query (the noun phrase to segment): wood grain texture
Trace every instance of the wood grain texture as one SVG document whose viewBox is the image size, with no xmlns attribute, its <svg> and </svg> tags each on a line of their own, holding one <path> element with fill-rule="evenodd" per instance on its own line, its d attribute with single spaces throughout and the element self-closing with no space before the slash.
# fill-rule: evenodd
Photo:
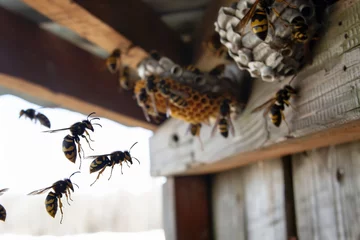
<svg viewBox="0 0 360 240">
<path fill-rule="evenodd" d="M 135 43 L 136 47 L 130 49 L 128 53 L 122 56 L 123 63 L 136 69 L 137 64 L 148 55 L 147 52 L 149 49 L 144 50 L 144 47 L 149 48 L 158 48 L 163 45 L 165 53 L 172 57 L 176 58 L 178 56 L 173 54 L 175 52 L 168 52 L 170 47 L 177 47 L 181 50 L 180 43 L 180 37 L 173 43 L 169 43 L 176 37 L 173 32 L 169 29 L 150 11 L 149 7 L 137 0 L 132 1 L 130 5 L 127 1 L 96 1 L 96 7 L 93 1 L 86 1 L 89 6 L 95 6 L 90 11 L 99 11 L 99 16 L 94 12 L 90 12 L 76 3 L 65 0 L 22 0 L 27 4 L 55 22 L 68 28 L 89 41 L 101 47 L 110 53 L 116 48 L 120 48 L 125 53 L 131 45 Z M 150 29 L 148 24 L 153 22 L 160 25 L 154 34 L 149 34 Z M 133 31 L 136 35 L 127 36 L 130 25 L 138 30 Z M 133 13 L 125 15 L 117 11 L 127 11 Z M 128 7 L 136 7 L 136 11 L 128 10 Z M 127 29 L 118 29 L 121 25 Z M 148 39 L 154 45 L 149 46 Z M 78 1 L 82 4 L 85 1 Z M 146 24 L 138 24 L 141 22 Z M 126 32 L 118 31 L 123 30 Z"/>
<path fill-rule="evenodd" d="M 329 147 L 314 150 L 295 155 L 293 158 L 295 200 L 299 239 L 337 240 L 341 239 L 356 240 L 360 239 L 360 201 L 359 197 L 360 193 L 360 179 L 359 175 L 360 167 L 360 141 Z"/>
<path fill-rule="evenodd" d="M 163 186 L 162 201 L 163 225 L 165 237 L 166 240 L 176 240 L 176 221 L 175 190 L 175 179 L 170 177 L 166 179 L 166 183 Z"/>
<path fill-rule="evenodd" d="M 0 7 L 0 31 L 1 35 L 0 40 L 0 85 L 16 94 L 18 93 L 25 97 L 29 96 L 46 101 L 57 106 L 77 111 L 86 114 L 96 111 L 99 116 L 108 118 L 130 126 L 141 126 L 145 128 L 153 129 L 157 126 L 145 121 L 142 111 L 137 105 L 131 92 L 118 93 L 117 78 L 99 67 L 104 61 L 40 28 L 34 23 L 4 9 Z"/>
<path fill-rule="evenodd" d="M 252 93 L 246 108 L 242 115 L 234 121 L 236 136 L 225 139 L 218 134 L 214 137 L 210 138 L 211 127 L 204 126 L 201 132 L 201 137 L 204 143 L 205 151 L 202 152 L 196 139 L 192 140 L 189 136 L 182 136 L 180 145 L 167 147 L 171 133 L 185 134 L 187 124 L 175 120 L 171 120 L 164 124 L 151 139 L 151 152 L 152 156 L 151 171 L 153 175 L 178 175 L 212 173 L 226 170 L 256 161 L 274 158 L 314 148 L 352 141 L 360 138 L 359 130 L 360 108 L 359 88 L 360 66 L 360 50 L 359 45 L 360 41 L 360 1 L 355 1 L 351 8 L 340 8 L 341 2 L 337 3 L 329 16 L 327 29 L 315 48 L 313 64 L 305 67 L 291 84 L 299 90 L 299 96 L 292 100 L 292 104 L 296 109 L 287 108 L 284 113 L 289 124 L 291 135 L 296 138 L 287 139 L 288 129 L 284 123 L 278 128 L 271 124 L 268 118 L 264 118 L 262 112 L 250 114 L 252 109 L 274 96 L 275 92 L 287 83 L 289 78 L 284 83 L 274 84 L 255 79 Z"/>
<path fill-rule="evenodd" d="M 211 208 L 210 189 L 210 179 L 206 176 L 191 176 L 189 177 L 183 177 L 167 178 L 167 182 L 164 187 L 163 204 L 164 220 L 167 221 L 164 225 L 165 235 L 167 240 L 187 240 L 191 239 L 206 240 L 212 240 Z"/>
<path fill-rule="evenodd" d="M 287 240 L 286 227 L 284 185 L 282 162 L 279 158 L 271 161 L 260 162 L 247 166 L 233 170 L 217 174 L 213 177 L 213 188 L 212 192 L 213 200 L 213 211 L 215 239 L 240 240 L 258 240 L 262 239 L 273 240 Z"/>
<path fill-rule="evenodd" d="M 98 0 L 74 0 L 74 2 L 91 14 L 91 16 L 95 17 L 117 32 L 121 34 L 135 45 L 140 47 L 148 52 L 155 49 L 161 53 L 179 64 L 185 64 L 189 62 L 189 60 L 185 45 L 181 40 L 180 35 L 168 27 L 153 10 L 149 5 L 140 0 L 131 0 L 131 2 L 114 0 L 103 0 L 99 2 Z"/>
</svg>

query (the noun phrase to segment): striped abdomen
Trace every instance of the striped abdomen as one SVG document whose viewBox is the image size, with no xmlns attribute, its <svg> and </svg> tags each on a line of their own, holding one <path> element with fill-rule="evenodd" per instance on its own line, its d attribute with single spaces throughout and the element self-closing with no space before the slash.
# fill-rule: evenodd
<svg viewBox="0 0 360 240">
<path fill-rule="evenodd" d="M 282 116 L 281 112 L 283 107 L 280 106 L 276 104 L 275 104 L 271 106 L 269 115 L 273 124 L 277 127 L 279 127 L 282 121 Z"/>
<path fill-rule="evenodd" d="M 266 11 L 263 9 L 257 9 L 251 19 L 251 26 L 253 33 L 257 35 L 260 39 L 264 41 L 266 38 L 268 30 L 268 20 Z"/>
<path fill-rule="evenodd" d="M 74 137 L 70 136 L 72 135 L 67 135 L 63 140 L 62 149 L 67 159 L 74 163 L 75 163 L 77 156 L 77 150 Z"/>
<path fill-rule="evenodd" d="M 50 191 L 46 198 L 45 202 L 46 210 L 50 216 L 54 218 L 57 212 L 58 206 L 58 202 L 57 195 L 55 193 L 51 192 Z"/>
<path fill-rule="evenodd" d="M 171 94 L 170 97 L 170 102 L 174 105 L 180 108 L 185 108 L 188 104 L 186 100 L 182 97 L 176 94 Z"/>
<path fill-rule="evenodd" d="M 227 118 L 222 118 L 219 122 L 219 126 L 218 124 L 219 130 L 220 132 L 223 137 L 227 138 L 229 134 L 229 124 L 227 120 L 225 119 Z"/>
<path fill-rule="evenodd" d="M 100 170 L 109 165 L 110 165 L 110 161 L 108 157 L 106 156 L 101 156 L 99 157 L 98 157 L 94 160 L 92 162 L 90 166 L 90 173 L 96 172 Z"/>
</svg>

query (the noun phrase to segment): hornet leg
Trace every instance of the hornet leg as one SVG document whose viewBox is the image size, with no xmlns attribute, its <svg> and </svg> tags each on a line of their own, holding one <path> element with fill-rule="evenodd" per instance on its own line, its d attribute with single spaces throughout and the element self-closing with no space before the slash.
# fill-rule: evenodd
<svg viewBox="0 0 360 240">
<path fill-rule="evenodd" d="M 63 210 L 62 209 L 63 205 L 61 201 L 61 198 L 58 197 L 59 203 L 59 207 L 61 215 L 60 225 L 61 223 L 62 225 L 63 215 Z"/>
<path fill-rule="evenodd" d="M 84 140 L 86 140 L 88 144 L 90 149 L 94 151 L 94 150 L 91 146 L 89 140 L 85 137 L 87 136 L 82 135 L 80 136 L 86 139 Z"/>
<path fill-rule="evenodd" d="M 69 198 L 72 202 L 73 201 L 71 197 L 71 193 L 69 189 L 67 189 Z"/>
<path fill-rule="evenodd" d="M 111 172 L 109 177 L 108 180 L 110 180 L 112 176 L 113 169 L 115 165 L 115 163 L 113 163 L 111 168 Z"/>
<path fill-rule="evenodd" d="M 106 168 L 105 166 L 98 174 L 97 178 L 96 179 L 90 186 L 91 186 L 98 180 L 100 176 L 104 171 Z"/>
<path fill-rule="evenodd" d="M 90 141 L 94 142 L 91 138 L 89 133 L 85 130 L 86 135 L 89 137 Z"/>
<path fill-rule="evenodd" d="M 65 190 L 65 194 L 68 205 L 70 205 L 68 200 L 69 198 L 68 194 Z"/>
</svg>

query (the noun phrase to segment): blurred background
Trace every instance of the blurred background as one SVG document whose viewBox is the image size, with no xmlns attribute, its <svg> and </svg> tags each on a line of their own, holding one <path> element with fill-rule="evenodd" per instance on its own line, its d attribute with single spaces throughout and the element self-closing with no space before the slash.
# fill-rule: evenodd
<svg viewBox="0 0 360 240">
<path fill-rule="evenodd" d="M 47 116 L 51 122 L 51 129 L 56 129 L 69 127 L 74 123 L 86 119 L 86 115 L 62 109 L 36 105 L 12 95 L 1 95 L 0 100 L 0 131 L 2 136 L 0 140 L 0 188 L 11 188 L 0 199 L 0 203 L 7 209 L 7 217 L 6 222 L 0 222 L 0 236 L 1 240 L 20 239 L 73 239 L 81 236 L 84 240 L 102 237 L 109 239 L 121 237 L 123 239 L 165 239 L 162 227 L 161 190 L 166 178 L 154 178 L 150 177 L 149 139 L 152 135 L 151 131 L 140 128 L 133 128 L 127 127 L 110 120 L 102 118 L 98 121 L 103 127 L 95 126 L 95 132 L 90 132 L 91 138 L 96 142 L 91 142 L 92 152 L 84 138 L 80 140 L 86 156 L 104 154 L 119 150 L 128 150 L 133 143 L 138 142 L 131 150 L 131 155 L 139 159 L 141 164 L 136 161 L 128 168 L 124 163 L 122 176 L 119 165 L 115 165 L 112 177 L 108 182 L 110 167 L 105 171 L 97 182 L 90 188 L 90 184 L 96 179 L 97 173 L 89 174 L 89 167 L 92 159 L 82 159 L 81 173 L 73 175 L 71 180 L 80 186 L 72 194 L 73 203 L 68 204 L 63 196 L 64 212 L 63 224 L 59 224 L 61 216 L 59 210 L 54 220 L 46 211 L 44 202 L 48 192 L 34 196 L 26 196 L 29 192 L 50 186 L 55 182 L 68 177 L 79 168 L 79 157 L 75 164 L 66 159 L 62 151 L 62 140 L 70 131 L 62 131 L 54 133 L 42 133 L 48 129 L 23 117 L 19 119 L 19 113 L 21 109 L 33 108 Z"/>
</svg>

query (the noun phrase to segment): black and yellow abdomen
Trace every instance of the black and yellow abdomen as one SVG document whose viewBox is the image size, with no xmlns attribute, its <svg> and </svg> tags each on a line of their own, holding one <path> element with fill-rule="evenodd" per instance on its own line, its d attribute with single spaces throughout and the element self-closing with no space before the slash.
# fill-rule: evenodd
<svg viewBox="0 0 360 240">
<path fill-rule="evenodd" d="M 46 210 L 50 216 L 54 218 L 57 212 L 58 206 L 58 202 L 57 195 L 55 193 L 51 192 L 50 191 L 46 198 L 45 202 Z"/>
<path fill-rule="evenodd" d="M 5 222 L 6 218 L 6 212 L 5 208 L 1 205 L 0 206 L 0 220 Z"/>
<path fill-rule="evenodd" d="M 75 142 L 75 138 L 70 135 L 67 135 L 63 140 L 62 146 L 62 150 L 64 153 L 67 159 L 74 163 L 75 163 L 77 156 L 77 150 Z"/>
<path fill-rule="evenodd" d="M 186 100 L 182 97 L 176 94 L 171 94 L 170 97 L 170 102 L 174 105 L 180 108 L 185 108 L 188 104 Z"/>
<path fill-rule="evenodd" d="M 229 126 L 228 121 L 224 118 L 222 118 L 219 122 L 219 126 L 218 124 L 219 130 L 220 132 L 223 137 L 227 138 L 229 134 Z"/>
<path fill-rule="evenodd" d="M 297 18 L 293 21 L 294 23 L 292 34 L 292 38 L 297 42 L 302 43 L 307 41 L 308 39 L 308 33 L 307 35 L 308 29 L 308 25 L 306 24 L 304 19 L 299 17 L 300 18 Z"/>
<path fill-rule="evenodd" d="M 282 121 L 282 116 L 281 112 L 283 107 L 280 106 L 276 104 L 275 104 L 271 106 L 269 115 L 273 124 L 277 127 L 279 127 Z"/>
<path fill-rule="evenodd" d="M 264 41 L 266 38 L 268 31 L 268 20 L 266 11 L 263 9 L 257 9 L 251 19 L 251 26 L 253 33 L 257 35 L 260 39 Z"/>
<path fill-rule="evenodd" d="M 94 160 L 92 162 L 90 166 L 90 173 L 96 172 L 102 169 L 107 166 L 111 165 L 110 159 L 106 156 L 102 156 L 98 157 Z"/>
</svg>

